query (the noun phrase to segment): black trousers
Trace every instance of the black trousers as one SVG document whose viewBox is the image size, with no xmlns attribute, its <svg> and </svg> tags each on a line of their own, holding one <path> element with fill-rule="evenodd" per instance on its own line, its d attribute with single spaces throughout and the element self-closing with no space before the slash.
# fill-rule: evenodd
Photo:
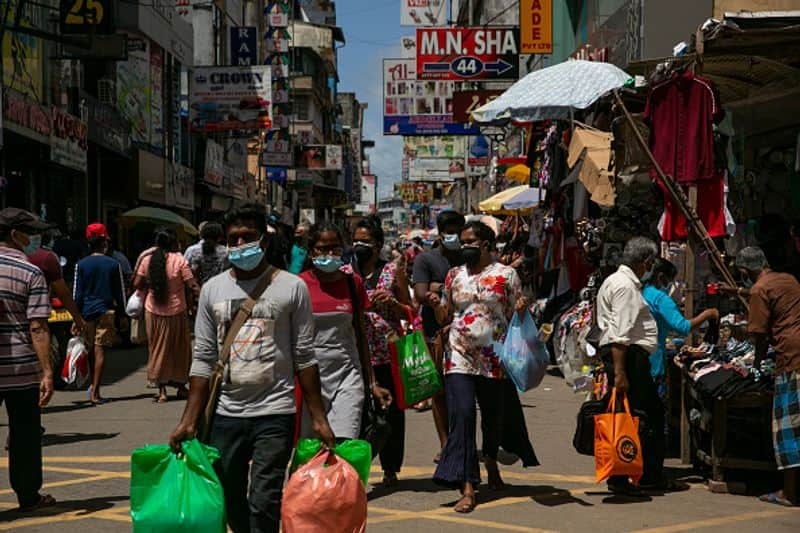
<svg viewBox="0 0 800 533">
<path fill-rule="evenodd" d="M 476 399 L 481 411 L 482 452 L 485 457 L 496 459 L 501 440 L 502 424 L 504 408 L 503 380 L 463 374 L 447 374 L 445 380 L 449 420 L 449 433 L 448 440 L 442 451 L 439 463 L 434 474 L 434 482 L 447 487 L 458 488 L 466 481 L 476 485 L 480 483 L 479 457 L 476 443 L 477 421 Z"/>
<path fill-rule="evenodd" d="M 221 456 L 215 467 L 223 486 L 228 524 L 233 533 L 279 533 L 280 511 L 285 474 L 292 451 L 296 415 L 277 415 L 248 418 L 228 417 L 216 414 L 208 443 L 220 451 Z"/>
<path fill-rule="evenodd" d="M 625 368 L 630 387 L 628 394 L 629 403 L 631 410 L 638 410 L 645 413 L 647 417 L 645 427 L 640 429 L 640 435 L 643 458 L 643 476 L 640 481 L 641 485 L 660 482 L 663 477 L 663 466 L 665 455 L 665 416 L 664 407 L 659 395 L 657 387 L 651 376 L 649 354 L 643 349 L 634 345 L 628 347 L 625 358 Z M 613 387 L 615 382 L 615 371 L 610 346 L 603 346 L 600 351 L 604 364 L 609 386 Z M 613 483 L 625 481 L 624 477 L 614 476 L 608 480 Z"/>
<path fill-rule="evenodd" d="M 400 472 L 403 463 L 404 455 L 405 429 L 405 412 L 397 407 L 397 402 L 393 401 L 389 408 L 385 412 L 385 417 L 391 428 L 391 435 L 379 455 L 382 470 L 388 474 Z M 394 385 L 390 364 L 373 366 L 376 380 L 381 387 L 389 390 L 395 399 L 397 395 Z"/>
<path fill-rule="evenodd" d="M 37 503 L 39 499 L 39 491 L 42 485 L 41 415 L 39 405 L 39 389 L 37 387 L 22 390 L 0 391 L 0 403 L 5 403 L 9 424 L 9 470 L 11 487 L 16 494 L 20 506 L 23 507 Z"/>
</svg>

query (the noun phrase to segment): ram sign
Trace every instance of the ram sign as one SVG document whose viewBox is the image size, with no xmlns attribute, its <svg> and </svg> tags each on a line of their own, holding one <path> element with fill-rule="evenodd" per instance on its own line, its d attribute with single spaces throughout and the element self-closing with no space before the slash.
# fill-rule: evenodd
<svg viewBox="0 0 800 533">
<path fill-rule="evenodd" d="M 476 27 L 472 28 L 417 28 L 417 77 L 421 80 L 480 80 L 519 79 L 519 34 L 516 28 Z"/>
<path fill-rule="evenodd" d="M 190 108 L 191 128 L 195 131 L 209 132 L 239 130 L 266 130 L 272 127 L 271 76 L 271 68 L 267 66 L 251 66 L 247 67 L 196 67 L 191 77 L 190 92 Z"/>
</svg>

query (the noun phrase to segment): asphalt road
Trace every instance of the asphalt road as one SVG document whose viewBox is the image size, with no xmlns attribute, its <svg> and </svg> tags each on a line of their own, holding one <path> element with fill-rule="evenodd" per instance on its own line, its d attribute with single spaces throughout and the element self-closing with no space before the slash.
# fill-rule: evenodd
<svg viewBox="0 0 800 533">
<path fill-rule="evenodd" d="M 456 492 L 439 488 L 430 481 L 436 442 L 431 413 L 408 412 L 407 459 L 397 487 L 389 491 L 380 487 L 380 467 L 373 466 L 368 525 L 369 532 L 430 531 L 434 532 L 497 531 L 537 532 L 542 531 L 588 532 L 645 531 L 664 533 L 681 531 L 800 532 L 800 509 L 789 509 L 759 502 L 755 497 L 709 493 L 699 476 L 670 460 L 670 472 L 693 483 L 690 491 L 634 500 L 610 496 L 603 484 L 594 484 L 594 459 L 577 455 L 571 445 L 575 414 L 581 402 L 558 377 L 548 376 L 540 387 L 523 396 L 524 411 L 541 467 L 527 469 L 516 466 L 502 468 L 508 488 L 501 492 L 480 491 L 477 510 L 469 515 L 457 515 L 451 508 L 458 496 Z M 164 443 L 182 411 L 183 402 L 152 403 L 152 391 L 145 388 L 145 352 L 140 349 L 112 351 L 104 395 L 114 401 L 102 406 L 90 407 L 84 391 L 58 392 L 42 418 L 47 431 L 43 437 L 45 490 L 60 501 L 56 507 L 30 516 L 15 512 L 16 502 L 9 485 L 6 458 L 0 459 L 0 530 L 31 532 L 122 532 L 131 530 L 129 511 L 129 457 L 132 450 L 147 443 Z M 4 439 L 7 431 L 5 410 L 0 414 L 0 438 Z"/>
</svg>

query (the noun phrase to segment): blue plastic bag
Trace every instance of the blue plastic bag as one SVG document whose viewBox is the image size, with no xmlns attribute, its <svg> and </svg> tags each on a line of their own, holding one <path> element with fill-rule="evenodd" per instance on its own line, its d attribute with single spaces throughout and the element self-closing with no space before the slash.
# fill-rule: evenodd
<svg viewBox="0 0 800 533">
<path fill-rule="evenodd" d="M 525 318 L 520 321 L 519 314 L 515 312 L 508 329 L 500 355 L 501 361 L 508 375 L 521 393 L 536 387 L 542 382 L 550 360 L 550 356 L 544 343 L 540 340 L 538 331 L 532 317 L 529 312 L 525 312 Z"/>
</svg>

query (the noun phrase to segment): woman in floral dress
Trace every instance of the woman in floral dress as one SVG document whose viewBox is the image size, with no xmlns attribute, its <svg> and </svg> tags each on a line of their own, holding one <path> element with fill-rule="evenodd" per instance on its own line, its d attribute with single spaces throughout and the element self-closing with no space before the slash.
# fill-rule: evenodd
<svg viewBox="0 0 800 533">
<path fill-rule="evenodd" d="M 373 369 L 378 385 L 390 391 L 393 397 L 396 397 L 392 376 L 389 343 L 400 333 L 401 327 L 400 320 L 407 320 L 411 314 L 410 298 L 407 281 L 400 271 L 404 266 L 397 260 L 387 262 L 380 259 L 380 252 L 383 246 L 384 236 L 379 221 L 371 218 L 365 218 L 359 222 L 353 236 L 353 248 L 357 271 L 363 278 L 370 304 L 365 316 L 367 339 Z M 405 418 L 404 412 L 397 407 L 397 402 L 393 402 L 386 411 L 386 417 L 392 429 L 391 437 L 379 454 L 384 476 L 383 482 L 387 487 L 395 484 L 404 458 Z"/>
<path fill-rule="evenodd" d="M 451 270 L 446 278 L 444 293 L 437 310 L 437 319 L 442 323 L 451 323 L 448 347 L 444 362 L 445 384 L 449 414 L 449 436 L 434 476 L 434 482 L 461 489 L 462 497 L 455 506 L 455 512 L 468 513 L 475 508 L 475 486 L 480 482 L 479 461 L 476 440 L 476 398 L 481 410 L 482 446 L 490 489 L 502 489 L 503 484 L 496 461 L 498 450 L 503 440 L 503 414 L 508 382 L 499 355 L 513 312 L 526 313 L 529 303 L 522 293 L 521 283 L 515 270 L 492 260 L 495 234 L 487 225 L 473 220 L 461 230 L 462 254 L 466 264 Z"/>
</svg>

